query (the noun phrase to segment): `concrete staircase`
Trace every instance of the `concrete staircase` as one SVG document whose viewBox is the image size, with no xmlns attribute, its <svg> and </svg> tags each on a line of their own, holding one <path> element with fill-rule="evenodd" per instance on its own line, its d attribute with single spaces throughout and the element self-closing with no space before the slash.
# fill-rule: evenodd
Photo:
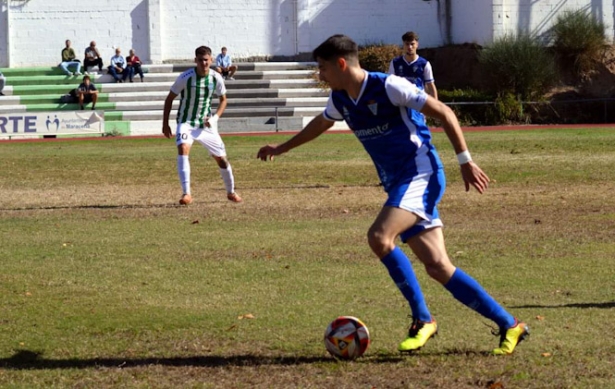
<svg viewBox="0 0 615 389">
<path fill-rule="evenodd" d="M 265 63 L 238 63 L 239 68 L 234 80 L 226 81 L 228 106 L 220 122 L 220 132 L 257 132 L 299 130 L 312 118 L 322 112 L 327 102 L 328 92 L 320 88 L 313 76 L 316 63 L 302 62 L 269 62 Z M 108 133 L 128 135 L 157 135 L 161 133 L 163 104 L 171 85 L 180 73 L 189 68 L 190 64 L 144 65 L 145 78 L 142 83 L 137 75 L 134 83 L 115 83 L 110 75 L 91 73 L 92 80 L 99 90 L 97 109 L 105 111 L 105 128 Z M 65 110 L 79 110 L 78 104 L 65 104 L 60 102 L 60 97 L 79 84 L 83 76 L 66 76 L 56 67 L 46 68 L 27 68 L 1 69 L 7 81 L 4 91 L 5 96 L 0 96 L 0 114 Z M 171 119 L 174 120 L 179 101 L 178 97 L 174 102 Z M 214 98 L 214 107 L 219 102 Z"/>
</svg>

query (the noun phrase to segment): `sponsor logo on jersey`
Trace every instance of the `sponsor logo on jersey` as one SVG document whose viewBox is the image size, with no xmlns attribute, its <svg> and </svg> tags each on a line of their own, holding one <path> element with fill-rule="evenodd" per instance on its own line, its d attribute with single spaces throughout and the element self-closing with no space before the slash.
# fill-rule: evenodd
<svg viewBox="0 0 615 389">
<path fill-rule="evenodd" d="M 373 100 L 371 100 L 367 102 L 368 107 L 374 116 L 377 116 L 378 104 Z"/>
<path fill-rule="evenodd" d="M 363 129 L 361 129 L 354 131 L 355 135 L 359 138 L 368 138 L 384 134 L 386 132 L 389 130 L 389 123 L 384 123 L 386 124 L 376 126 L 371 128 Z"/>
</svg>

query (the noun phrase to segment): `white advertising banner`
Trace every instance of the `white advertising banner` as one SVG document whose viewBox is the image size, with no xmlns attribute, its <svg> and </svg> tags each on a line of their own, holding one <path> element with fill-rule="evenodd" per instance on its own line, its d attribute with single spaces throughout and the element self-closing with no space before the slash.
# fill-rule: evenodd
<svg viewBox="0 0 615 389">
<path fill-rule="evenodd" d="M 104 111 L 64 111 L 42 112 L 23 113 L 13 114 L 0 114 L 0 137 L 57 135 L 55 134 L 100 134 L 104 133 Z"/>
</svg>

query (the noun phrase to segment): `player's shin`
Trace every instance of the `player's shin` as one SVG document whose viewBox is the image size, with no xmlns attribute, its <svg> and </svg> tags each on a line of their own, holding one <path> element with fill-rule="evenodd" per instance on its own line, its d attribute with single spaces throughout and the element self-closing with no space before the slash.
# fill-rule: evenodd
<svg viewBox="0 0 615 389">
<path fill-rule="evenodd" d="M 458 268 L 457 268 L 448 282 L 444 286 L 456 299 L 465 305 L 474 310 L 483 316 L 494 321 L 501 328 L 509 328 L 515 324 L 515 318 L 490 296 L 478 282 Z"/>
<path fill-rule="evenodd" d="M 410 306 L 413 318 L 423 322 L 431 322 L 432 318 L 425 302 L 423 294 L 411 264 L 408 258 L 405 254 L 399 247 L 395 247 L 394 250 L 381 259 L 382 262 L 389 272 L 390 276 L 408 302 Z"/>
<path fill-rule="evenodd" d="M 219 168 L 221 176 L 223 180 L 226 190 L 228 194 L 234 193 L 235 188 L 234 185 L 234 178 L 231 166 L 228 162 L 226 168 Z"/>
<path fill-rule="evenodd" d="M 178 155 L 177 160 L 177 166 L 180 183 L 182 187 L 183 194 L 190 194 L 190 174 L 191 176 L 189 157 L 188 155 Z"/>
</svg>

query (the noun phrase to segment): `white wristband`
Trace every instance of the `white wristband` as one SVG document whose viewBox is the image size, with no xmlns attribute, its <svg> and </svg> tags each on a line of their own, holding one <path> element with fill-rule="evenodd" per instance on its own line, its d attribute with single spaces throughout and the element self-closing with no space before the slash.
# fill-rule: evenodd
<svg viewBox="0 0 615 389">
<path fill-rule="evenodd" d="M 457 157 L 459 165 L 462 165 L 472 161 L 472 158 L 468 150 L 466 150 L 462 152 L 458 154 L 457 153 Z"/>
</svg>

